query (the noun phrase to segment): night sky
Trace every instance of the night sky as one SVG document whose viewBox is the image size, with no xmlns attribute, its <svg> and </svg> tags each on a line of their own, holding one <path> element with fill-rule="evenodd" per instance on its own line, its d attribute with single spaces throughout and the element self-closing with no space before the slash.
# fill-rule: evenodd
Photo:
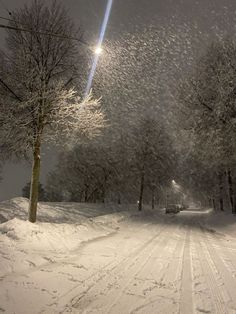
<svg viewBox="0 0 236 314">
<path fill-rule="evenodd" d="M 136 27 L 143 28 L 151 24 L 157 26 L 169 25 L 173 19 L 177 24 L 189 23 L 196 25 L 205 32 L 213 33 L 216 25 L 218 25 L 224 30 L 233 32 L 236 10 L 236 0 L 135 0 L 114 0 L 112 11 L 106 34 L 106 40 L 113 40 L 117 38 L 122 38 L 122 34 L 126 32 L 133 32 Z M 93 42 L 97 39 L 102 21 L 107 1 L 105 0 L 67 0 L 62 2 L 69 11 L 70 16 L 74 21 L 76 25 L 80 25 L 84 32 L 84 36 L 88 42 Z M 0 184 L 0 200 L 8 199 L 12 197 L 21 195 L 22 188 L 30 177 L 30 165 L 26 163 L 17 163 L 19 164 L 8 163 L 3 170 L 3 180 Z M 56 161 L 56 154 L 50 149 L 42 155 L 42 167 L 41 182 L 44 182 L 48 170 L 52 169 Z M 7 10 L 11 11 L 31 1 L 4 0 L 0 0 L 0 16 L 8 17 Z M 4 30 L 0 29 L 0 40 L 2 47 L 4 44 Z"/>
</svg>

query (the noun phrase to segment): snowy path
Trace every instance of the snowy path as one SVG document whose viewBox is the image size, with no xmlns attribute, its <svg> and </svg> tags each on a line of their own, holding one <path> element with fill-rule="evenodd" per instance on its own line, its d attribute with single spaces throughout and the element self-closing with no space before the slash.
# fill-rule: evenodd
<svg viewBox="0 0 236 314">
<path fill-rule="evenodd" d="M 205 214 L 198 214 L 183 212 L 175 216 L 161 216 L 147 217 L 144 222 L 142 217 L 137 217 L 120 222 L 120 229 L 110 235 L 90 242 L 82 246 L 71 254 L 63 256 L 60 260 L 50 261 L 47 265 L 19 273 L 13 273 L 1 278 L 0 285 L 0 312 L 21 314 L 50 313 L 143 313 L 147 314 L 156 313 L 182 313 L 186 314 L 197 313 L 236 313 L 236 242 L 229 237 L 214 232 L 204 227 L 203 220 Z"/>
</svg>

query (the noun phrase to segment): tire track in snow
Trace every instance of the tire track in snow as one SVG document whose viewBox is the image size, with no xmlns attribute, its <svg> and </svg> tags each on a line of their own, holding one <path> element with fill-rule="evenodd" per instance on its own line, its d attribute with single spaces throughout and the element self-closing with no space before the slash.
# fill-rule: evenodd
<svg viewBox="0 0 236 314">
<path fill-rule="evenodd" d="M 185 313 L 192 313 L 193 311 L 193 300 L 192 293 L 193 295 L 192 278 L 192 266 L 190 250 L 190 228 L 188 225 L 186 235 L 184 243 L 184 249 L 182 263 L 181 285 L 180 294 L 180 301 L 179 312 L 180 314 Z"/>
<path fill-rule="evenodd" d="M 108 314 L 109 313 L 122 313 L 121 309 L 120 308 L 120 304 L 123 302 L 118 302 L 121 300 L 122 296 L 126 295 L 126 290 L 129 285 L 133 282 L 147 265 L 150 260 L 157 250 L 159 255 L 160 255 L 160 248 L 157 244 L 162 243 L 162 252 L 164 252 L 167 248 L 168 250 L 168 244 L 170 241 L 170 237 L 166 237 L 166 235 L 162 234 L 160 238 L 159 237 L 157 242 L 152 243 L 152 247 L 146 259 L 145 257 L 144 260 L 142 254 L 140 258 L 143 259 L 141 262 L 137 260 L 138 268 L 135 269 L 136 263 L 132 265 L 131 266 L 131 273 L 130 270 L 127 277 L 123 275 L 123 281 L 119 282 L 119 283 L 122 287 L 122 288 L 119 292 L 118 296 L 115 297 L 110 305 L 106 310 L 104 313 Z M 162 282 L 165 274 L 168 270 L 169 265 L 169 261 L 167 262 L 166 260 L 166 267 L 162 268 L 160 275 L 159 273 L 160 279 L 160 283 Z M 135 313 L 135 310 L 132 310 L 132 313 Z M 172 251 L 176 248 L 172 247 Z M 129 275 L 130 278 L 127 281 L 127 279 Z M 149 301 L 145 306 L 149 305 Z M 132 273 L 132 267 L 134 268 Z M 164 231 L 168 230 L 166 229 L 166 227 Z M 145 281 L 145 279 L 142 280 Z"/>
<path fill-rule="evenodd" d="M 202 239 L 204 240 L 204 244 L 206 249 L 211 257 L 212 260 L 215 266 L 223 281 L 223 284 L 226 289 L 226 291 L 231 300 L 228 305 L 230 308 L 227 310 L 232 310 L 236 312 L 236 304 L 235 299 L 236 293 L 235 295 L 236 287 L 236 282 L 235 278 L 229 270 L 222 257 L 218 254 L 216 250 L 210 241 L 208 235 L 204 229 L 205 228 L 201 228 L 202 230 Z"/>
<path fill-rule="evenodd" d="M 223 238 L 216 235 L 214 235 L 206 234 L 207 237 L 212 246 L 220 257 L 223 262 L 225 266 L 235 279 L 236 281 L 236 249 L 228 246 L 229 245 L 227 240 Z"/>
<path fill-rule="evenodd" d="M 179 297 L 181 281 L 182 268 L 183 256 L 185 245 L 185 240 L 187 233 L 187 228 L 181 223 L 178 227 L 178 233 L 171 233 L 173 238 L 177 239 L 176 245 L 174 247 L 173 243 L 170 243 L 173 249 L 171 254 L 168 258 L 168 262 L 167 267 L 161 270 L 160 281 L 157 287 L 153 287 L 153 289 L 148 291 L 153 293 L 145 300 L 143 304 L 139 305 L 130 312 L 133 314 L 141 312 L 142 313 L 156 313 L 157 308 L 158 306 L 158 313 L 177 313 L 179 310 Z M 184 313 L 189 314 L 189 310 Z M 170 234 L 167 235 L 170 237 Z"/>
<path fill-rule="evenodd" d="M 62 277 L 60 269 L 66 267 L 67 265 L 70 266 L 78 265 L 79 259 L 80 261 L 81 251 L 87 246 L 102 240 L 108 239 L 118 233 L 118 229 L 111 234 L 100 236 L 99 239 L 93 239 L 83 243 L 75 250 L 71 252 L 74 256 L 62 257 L 58 258 L 55 262 L 51 263 L 52 262 L 42 265 L 38 266 L 34 268 L 29 271 L 24 271 L 16 273 L 11 273 L 10 275 L 3 279 L 5 284 L 15 280 L 25 281 L 27 276 L 27 282 L 31 277 L 34 283 L 35 286 L 39 286 L 44 289 L 47 284 L 46 280 L 50 280 L 51 277 L 54 281 L 54 277 L 58 277 L 58 285 L 63 284 L 63 278 L 59 279 L 59 277 Z M 47 279 L 44 275 L 45 281 L 44 283 L 40 278 L 42 278 L 41 273 L 42 271 L 51 273 L 49 278 Z M 22 296 L 27 294 L 26 289 L 21 291 Z M 92 268 L 93 273 L 91 277 L 96 273 L 100 272 L 100 269 L 94 272 L 94 268 Z M 112 263 L 107 263 L 106 259 L 104 267 L 108 267 Z M 54 296 L 52 300 L 47 303 L 54 303 L 56 296 Z M 43 306 L 42 307 L 41 312 L 47 312 Z M 76 277 L 80 275 L 80 270 L 78 270 Z M 59 290 L 54 285 L 53 289 Z M 66 280 L 70 280 L 72 278 L 65 278 Z M 76 262 L 76 264 L 72 265 L 72 262 Z M 76 256 L 73 254 L 77 253 Z M 54 312 L 58 313 L 57 310 Z M 38 281 L 37 276 L 39 279 Z M 151 224 L 153 223 L 148 223 Z M 72 280 L 75 281 L 77 280 Z M 59 289 L 60 291 L 60 286 Z"/>
<path fill-rule="evenodd" d="M 194 240 L 197 250 L 198 258 L 201 266 L 201 270 L 203 275 L 210 294 L 211 301 L 211 305 L 214 309 L 213 313 L 220 314 L 228 314 L 228 309 L 225 298 L 225 293 L 224 288 L 219 282 L 219 278 L 217 281 L 217 273 L 214 267 L 214 263 L 212 259 L 213 258 L 206 249 L 205 245 L 205 241 L 202 230 L 198 229 L 195 233 Z M 208 308 L 207 310 L 198 307 L 195 309 L 199 312 L 212 313 Z"/>
<path fill-rule="evenodd" d="M 165 275 L 168 271 L 168 268 L 171 262 L 171 258 L 177 246 L 172 245 L 168 245 L 171 240 L 172 242 L 175 235 L 175 230 L 179 228 L 179 226 L 171 226 L 164 229 L 161 235 L 151 243 L 150 242 L 151 247 L 146 248 L 148 255 L 144 252 L 133 261 L 129 262 L 129 264 L 125 266 L 125 269 L 117 270 L 112 274 L 113 280 L 112 284 L 104 297 L 99 294 L 96 294 L 96 289 L 93 291 L 92 296 L 96 295 L 100 298 L 99 302 L 95 302 L 95 307 L 101 310 L 100 313 L 120 313 L 127 312 L 126 305 L 127 307 L 127 298 L 133 297 L 137 298 L 143 302 L 149 298 L 146 294 L 152 293 L 154 288 L 155 299 L 164 299 L 165 303 L 167 301 L 172 304 L 176 301 L 170 296 L 156 295 L 156 289 L 160 292 L 167 291 L 167 294 L 173 294 L 173 290 L 161 283 Z M 140 291 L 133 294 L 127 293 L 127 289 L 136 278 L 142 277 L 142 270 L 149 265 L 150 260 L 155 261 L 155 256 L 156 252 L 158 256 L 157 259 L 161 259 L 165 266 L 163 267 L 158 275 L 159 280 L 153 287 L 147 286 L 151 283 L 150 279 L 142 279 L 144 286 L 146 285 L 146 289 L 142 290 L 143 285 L 138 284 L 137 287 Z M 90 306 L 92 301 L 87 297 L 85 303 L 76 304 L 83 309 L 85 305 Z M 98 290 L 103 291 L 104 287 L 107 283 L 107 280 Z M 151 300 L 147 300 L 149 301 L 143 305 L 144 307 L 149 305 Z M 104 308 L 104 304 L 108 303 L 111 304 Z M 133 305 L 133 298 L 129 305 Z M 147 268 L 143 275 L 147 274 Z M 176 245 L 175 238 L 174 240 Z"/>
<path fill-rule="evenodd" d="M 146 241 L 137 249 L 132 253 L 127 256 L 119 263 L 114 262 L 113 268 L 109 269 L 104 269 L 104 271 L 98 275 L 96 279 L 93 277 L 91 281 L 87 284 L 87 288 L 81 294 L 81 291 L 76 291 L 77 286 L 72 292 L 72 295 L 70 296 L 71 300 L 70 304 L 68 304 L 65 310 L 69 307 L 78 309 L 82 302 L 86 304 L 86 303 L 90 303 L 89 295 L 89 293 L 92 294 L 91 290 L 92 292 L 95 288 L 95 295 L 103 294 L 104 289 L 107 285 L 107 283 L 111 281 L 111 275 L 115 280 L 120 280 L 119 276 L 124 276 L 125 272 L 128 272 L 128 276 L 130 276 L 129 270 L 138 263 L 140 258 L 147 256 L 149 257 L 149 253 L 143 254 L 147 251 L 150 250 L 150 246 L 152 246 L 154 241 L 159 238 L 160 242 L 160 236 L 165 230 L 167 226 L 163 226 L 160 231 Z M 66 305 L 63 301 L 61 305 Z M 89 299 L 89 300 L 82 300 L 85 298 Z M 109 291 L 111 287 L 108 287 Z M 146 263 L 146 258 L 145 261 Z"/>
<path fill-rule="evenodd" d="M 105 265 L 101 268 L 98 270 L 94 272 L 89 276 L 83 280 L 84 285 L 81 297 L 82 298 L 94 285 L 95 284 L 104 278 L 110 272 L 121 265 L 127 260 L 133 256 L 134 256 L 143 250 L 150 241 L 152 241 L 153 237 L 151 237 L 131 253 L 123 257 L 119 260 L 116 259 Z M 78 294 L 81 294 L 80 290 L 82 285 L 78 284 L 59 297 L 56 302 L 53 302 L 52 306 L 55 306 L 63 311 L 62 307 L 63 308 L 70 306 L 68 303 L 68 298 L 73 303 L 74 298 L 77 298 Z M 143 229 L 145 230 L 149 226 L 154 224 L 151 222 L 145 226 L 145 228 L 141 228 L 141 233 Z M 163 231 L 164 227 L 162 226 L 158 233 L 158 235 Z M 91 244 L 92 244 L 99 241 L 99 239 L 94 241 L 93 240 Z M 116 232 L 117 233 L 112 235 L 114 236 L 118 233 Z M 156 234 L 155 237 L 157 236 Z"/>
</svg>

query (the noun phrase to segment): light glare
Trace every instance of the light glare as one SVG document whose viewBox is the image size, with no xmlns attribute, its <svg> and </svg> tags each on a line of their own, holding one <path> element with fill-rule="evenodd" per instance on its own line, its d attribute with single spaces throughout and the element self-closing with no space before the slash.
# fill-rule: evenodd
<svg viewBox="0 0 236 314">
<path fill-rule="evenodd" d="M 95 53 L 96 55 L 100 55 L 102 52 L 102 48 L 100 47 L 96 47 L 95 49 Z"/>
<path fill-rule="evenodd" d="M 104 38 L 108 22 L 110 15 L 113 2 L 113 0 L 107 0 L 107 5 L 104 18 L 102 25 L 98 42 L 97 47 L 95 50 L 95 54 L 91 70 L 90 71 L 85 93 L 85 96 L 89 94 L 92 84 L 95 73 L 100 55 L 102 51 L 102 48 L 101 48 Z"/>
</svg>

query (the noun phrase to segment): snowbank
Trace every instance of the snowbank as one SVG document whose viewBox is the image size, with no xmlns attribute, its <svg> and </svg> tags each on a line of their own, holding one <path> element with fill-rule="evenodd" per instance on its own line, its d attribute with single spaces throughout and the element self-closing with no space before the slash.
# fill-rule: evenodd
<svg viewBox="0 0 236 314">
<path fill-rule="evenodd" d="M 28 211 L 28 201 L 26 198 L 20 197 L 19 198 L 15 198 L 10 200 L 1 202 L 0 205 L 0 222 L 2 222 L 7 221 L 16 217 L 24 219 L 26 219 Z"/>
<path fill-rule="evenodd" d="M 236 215 L 232 215 L 232 213 L 228 212 L 218 212 L 212 211 L 209 213 L 210 214 L 205 216 L 205 226 L 210 230 L 213 232 L 216 232 L 226 236 L 228 236 L 236 238 Z"/>
<path fill-rule="evenodd" d="M 0 213 L 6 222 L 0 223 L 0 275 L 14 271 L 19 271 L 29 267 L 35 267 L 55 260 L 62 257 L 67 253 L 77 249 L 81 243 L 110 234 L 118 228 L 118 222 L 129 217 L 133 211 L 127 212 L 121 211 L 121 207 L 107 207 L 95 204 L 57 203 L 43 203 L 39 204 L 38 215 L 38 221 L 33 224 L 27 221 L 28 211 L 28 200 L 24 198 L 16 198 L 5 202 L 0 203 Z"/>
</svg>

